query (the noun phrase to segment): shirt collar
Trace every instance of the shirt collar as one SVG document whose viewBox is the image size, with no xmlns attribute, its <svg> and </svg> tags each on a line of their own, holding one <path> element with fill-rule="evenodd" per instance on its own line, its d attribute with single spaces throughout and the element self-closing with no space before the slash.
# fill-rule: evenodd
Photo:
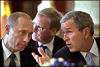
<svg viewBox="0 0 100 67">
<path fill-rule="evenodd" d="M 99 56 L 99 53 L 96 41 L 95 40 L 94 38 L 94 42 L 92 47 L 90 51 L 92 53 L 96 56 Z"/>
<path fill-rule="evenodd" d="M 93 45 L 90 51 L 92 53 L 96 56 L 99 56 L 99 53 L 96 41 L 95 42 L 95 38 L 93 44 Z M 81 53 L 85 58 L 87 53 L 87 52 L 81 52 Z"/>
<path fill-rule="evenodd" d="M 44 46 L 48 46 L 47 47 L 52 53 L 53 49 L 54 38 L 55 38 L 54 36 L 52 40 L 50 40 L 52 41 L 47 44 L 43 44 Z M 38 42 L 38 45 L 41 46 L 41 44 L 42 43 Z"/>
<path fill-rule="evenodd" d="M 2 39 L 2 44 L 4 57 L 5 62 L 9 57 L 11 54 L 11 53 L 6 47 L 3 40 Z M 21 52 L 18 51 L 13 54 L 15 54 L 17 59 L 20 60 L 20 54 L 19 53 Z"/>
</svg>

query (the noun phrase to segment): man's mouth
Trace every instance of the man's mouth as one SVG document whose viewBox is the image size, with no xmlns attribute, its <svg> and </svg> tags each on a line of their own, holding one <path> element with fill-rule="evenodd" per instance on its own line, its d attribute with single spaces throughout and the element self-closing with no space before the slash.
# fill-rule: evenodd
<svg viewBox="0 0 100 67">
<path fill-rule="evenodd" d="M 69 46 L 69 48 L 73 45 L 71 44 L 66 44 L 68 48 Z"/>
</svg>

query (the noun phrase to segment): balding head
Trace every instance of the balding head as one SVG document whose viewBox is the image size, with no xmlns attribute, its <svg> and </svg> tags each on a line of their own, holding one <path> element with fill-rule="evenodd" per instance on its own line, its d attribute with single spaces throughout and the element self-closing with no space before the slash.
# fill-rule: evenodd
<svg viewBox="0 0 100 67">
<path fill-rule="evenodd" d="M 31 19 L 31 17 L 27 14 L 23 12 L 17 12 L 13 13 L 9 16 L 7 20 L 6 25 L 9 25 L 10 27 L 14 27 L 17 23 L 18 18 L 21 17 L 25 17 Z"/>
</svg>

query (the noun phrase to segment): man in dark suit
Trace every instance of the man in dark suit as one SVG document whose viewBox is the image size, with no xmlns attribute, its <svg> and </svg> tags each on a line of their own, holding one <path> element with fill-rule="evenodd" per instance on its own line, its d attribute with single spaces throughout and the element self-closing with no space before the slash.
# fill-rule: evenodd
<svg viewBox="0 0 100 67">
<path fill-rule="evenodd" d="M 99 44 L 100 38 L 93 38 L 94 30 L 94 24 L 91 17 L 88 13 L 80 11 L 73 11 L 69 12 L 66 14 L 64 16 L 61 20 L 60 23 L 61 21 L 61 28 L 64 33 L 64 41 L 66 41 L 66 44 L 69 49 L 71 53 L 78 51 L 80 52 L 83 57 L 84 57 L 86 61 L 88 66 L 99 66 L 99 62 L 100 58 L 99 60 L 100 52 L 100 46 Z M 90 58 L 89 54 L 91 54 L 91 64 L 88 62 L 90 62 L 89 58 Z M 59 55 L 61 53 L 60 51 Z M 56 57 L 58 55 L 57 53 Z M 79 57 L 81 57 L 80 55 Z M 75 59 L 77 59 L 76 57 Z"/>
<path fill-rule="evenodd" d="M 31 38 L 31 36 L 33 32 L 33 25 L 32 20 L 30 16 L 23 12 L 16 12 L 14 13 L 13 13 L 9 16 L 5 25 L 5 35 L 3 39 L 1 40 L 0 41 L 0 67 L 8 66 L 12 65 L 20 67 L 32 67 L 30 66 L 34 67 L 34 65 L 35 63 L 33 58 L 32 57 L 31 53 L 27 52 L 24 51 L 25 48 L 28 44 Z M 16 56 L 15 57 L 15 58 L 13 62 L 9 61 L 12 59 L 10 59 L 10 55 Z"/>
<path fill-rule="evenodd" d="M 88 13 L 80 11 L 70 11 L 72 12 L 69 12 L 66 14 L 64 16 L 61 20 L 60 23 L 61 21 L 61 28 L 64 33 L 64 41 L 66 41 L 66 46 L 56 52 L 55 55 L 56 58 L 62 57 L 67 61 L 76 63 L 77 66 L 81 61 L 85 66 L 87 64 L 89 66 L 99 66 L 100 62 L 100 47 L 99 42 L 100 44 L 100 38 L 93 38 L 94 30 L 94 24 L 91 17 Z M 34 52 L 33 54 L 33 58 L 34 56 L 36 60 L 37 59 L 41 59 L 41 61 L 39 60 L 38 64 L 39 63 L 43 63 L 42 64 L 48 59 L 50 60 L 50 58 L 45 54 L 43 52 L 40 48 L 39 51 L 43 57 L 35 57 L 37 56 Z"/>
<path fill-rule="evenodd" d="M 63 59 L 69 62 L 74 62 L 77 66 L 81 61 L 85 66 L 87 64 L 84 58 L 80 52 L 78 51 L 74 52 L 70 52 L 67 46 L 66 46 L 62 48 L 55 53 L 55 57 L 58 58 L 60 57 L 65 58 Z M 100 42 L 100 37 L 96 38 L 95 39 L 99 50 L 100 52 L 100 44 L 99 46 Z M 95 65 L 98 66 L 100 65 Z M 65 55 L 66 55 L 66 56 L 65 57 Z M 99 55 L 99 57 L 100 57 L 100 56 Z M 100 59 L 99 58 L 99 60 L 100 60 Z M 99 61 L 99 63 L 100 63 L 100 62 Z"/>
<path fill-rule="evenodd" d="M 32 50 L 37 50 L 36 52 L 39 54 L 37 49 L 38 49 L 39 46 L 45 46 L 48 48 L 45 49 L 45 53 L 50 57 L 54 57 L 54 55 L 56 52 L 58 50 L 64 46 L 65 46 L 65 41 L 61 38 L 57 36 L 56 35 L 56 34 L 59 30 L 61 25 L 60 24 L 60 19 L 62 18 L 62 14 L 55 9 L 51 8 L 46 8 L 38 12 L 36 16 L 33 21 L 34 25 L 33 26 L 34 33 L 33 31 L 32 38 L 33 40 L 30 41 L 28 46 L 31 50 L 34 49 Z"/>
</svg>

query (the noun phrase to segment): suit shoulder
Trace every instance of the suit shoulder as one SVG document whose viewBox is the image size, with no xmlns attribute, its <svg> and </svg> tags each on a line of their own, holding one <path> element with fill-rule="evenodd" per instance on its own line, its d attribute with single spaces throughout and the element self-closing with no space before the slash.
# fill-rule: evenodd
<svg viewBox="0 0 100 67">
<path fill-rule="evenodd" d="M 55 53 L 55 57 L 60 57 L 68 53 L 69 49 L 67 46 L 65 46 L 60 49 Z"/>
<path fill-rule="evenodd" d="M 100 42 L 100 37 L 95 38 L 96 41 L 99 42 Z"/>
<path fill-rule="evenodd" d="M 55 40 L 60 43 L 60 42 L 65 44 L 65 41 L 61 38 L 57 36 L 55 36 Z"/>
<path fill-rule="evenodd" d="M 0 38 L 0 43 L 1 45 L 2 41 Z"/>
<path fill-rule="evenodd" d="M 24 51 L 32 52 L 35 51 L 37 46 L 36 45 L 36 41 L 35 41 L 31 39 Z"/>
<path fill-rule="evenodd" d="M 95 38 L 97 45 L 100 51 L 100 37 L 96 37 L 98 38 Z"/>
</svg>

